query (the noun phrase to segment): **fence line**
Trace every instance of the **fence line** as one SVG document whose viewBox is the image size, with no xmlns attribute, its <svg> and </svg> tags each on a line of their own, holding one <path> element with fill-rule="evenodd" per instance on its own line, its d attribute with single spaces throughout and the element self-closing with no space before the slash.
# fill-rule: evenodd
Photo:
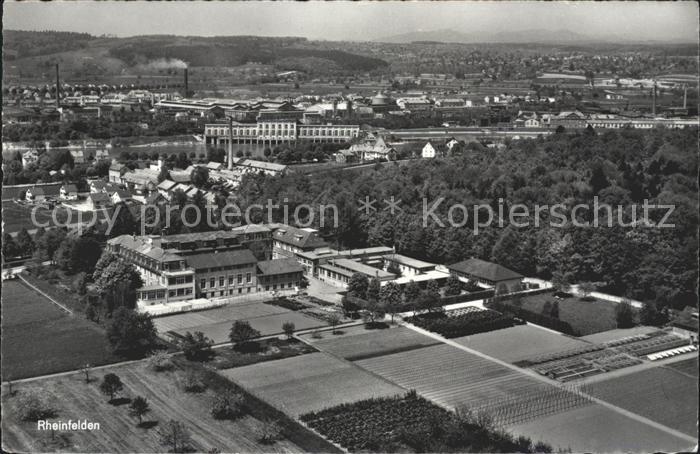
<svg viewBox="0 0 700 454">
<path fill-rule="evenodd" d="M 59 303 L 47 294 L 32 284 L 27 281 L 20 273 L 16 275 L 28 286 L 35 291 L 48 299 L 53 303 L 58 306 L 65 311 L 70 315 L 74 315 L 73 311 L 72 311 L 65 306 Z"/>
</svg>

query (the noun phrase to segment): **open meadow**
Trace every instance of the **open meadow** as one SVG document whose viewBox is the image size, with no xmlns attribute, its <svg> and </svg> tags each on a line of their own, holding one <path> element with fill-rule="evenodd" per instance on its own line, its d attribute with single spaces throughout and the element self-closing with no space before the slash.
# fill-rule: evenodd
<svg viewBox="0 0 700 454">
<path fill-rule="evenodd" d="M 690 435 L 697 434 L 698 396 L 698 386 L 696 378 L 669 367 L 660 366 L 643 370 L 591 384 L 590 394 L 613 404 Z"/>
<path fill-rule="evenodd" d="M 577 297 L 561 298 L 555 298 L 552 293 L 545 293 L 523 297 L 520 299 L 522 308 L 537 313 L 542 313 L 545 303 L 549 302 L 552 304 L 558 301 L 559 309 L 559 320 L 569 323 L 575 332 L 582 336 L 617 328 L 616 315 L 616 303 L 595 299 L 588 301 L 584 301 Z"/>
<path fill-rule="evenodd" d="M 374 397 L 392 396 L 398 394 L 403 394 L 406 390 L 356 367 L 351 363 L 334 358 L 324 353 L 312 353 L 299 356 L 219 371 L 223 375 L 267 402 L 292 416 L 296 416 L 313 411 L 317 411 L 336 405 Z"/>
<path fill-rule="evenodd" d="M 385 329 L 368 330 L 365 324 L 344 328 L 334 335 L 329 331 L 323 331 L 321 339 L 316 339 L 310 334 L 299 336 L 305 341 L 324 351 L 351 361 L 411 350 L 437 344 L 436 340 L 405 327 L 392 327 Z"/>
<path fill-rule="evenodd" d="M 587 345 L 587 343 L 572 337 L 555 333 L 551 331 L 538 328 L 531 325 L 519 325 L 512 327 L 495 331 L 456 338 L 454 341 L 467 347 L 504 361 L 511 362 L 520 361 L 535 356 L 563 351 Z"/>
<path fill-rule="evenodd" d="M 3 281 L 2 308 L 2 380 L 25 378 L 76 369 L 86 364 L 97 365 L 118 361 L 111 351 L 102 328 L 78 315 L 70 315 L 41 295 L 32 290 L 20 281 Z"/>
<path fill-rule="evenodd" d="M 88 384 L 80 373 L 15 385 L 16 396 L 11 397 L 3 386 L 2 430 L 3 434 L 3 450 L 12 452 L 167 452 L 167 447 L 160 444 L 158 430 L 168 421 L 172 419 L 182 422 L 191 435 L 193 451 L 206 452 L 215 449 L 225 452 L 299 452 L 305 449 L 285 439 L 270 445 L 258 443 L 256 433 L 264 422 L 248 413 L 235 420 L 216 420 L 210 414 L 213 392 L 209 389 L 200 393 L 185 393 L 178 384 L 178 370 L 155 372 L 143 362 L 91 372 L 93 381 Z M 70 432 L 64 440 L 51 440 L 51 432 L 38 432 L 35 422 L 20 421 L 16 413 L 17 394 L 31 390 L 45 396 L 56 411 L 54 419 L 63 421 L 72 420 L 85 420 L 100 423 L 100 430 Z M 99 380 L 108 372 L 118 374 L 124 385 L 124 390 L 118 395 L 122 400 L 119 405 L 108 404 L 108 398 L 99 391 Z M 139 395 L 147 399 L 151 409 L 144 418 L 144 427 L 138 427 L 135 418 L 129 415 L 125 399 L 131 399 Z"/>
<path fill-rule="evenodd" d="M 190 332 L 201 331 L 216 344 L 229 342 L 229 332 L 234 321 L 239 320 L 247 321 L 264 336 L 283 333 L 282 324 L 286 322 L 292 322 L 297 330 L 307 329 L 326 326 L 326 322 L 280 307 L 256 302 L 254 303 L 234 304 L 219 308 L 154 318 L 154 322 L 159 333 L 164 334 L 170 331 L 180 335 Z"/>
</svg>

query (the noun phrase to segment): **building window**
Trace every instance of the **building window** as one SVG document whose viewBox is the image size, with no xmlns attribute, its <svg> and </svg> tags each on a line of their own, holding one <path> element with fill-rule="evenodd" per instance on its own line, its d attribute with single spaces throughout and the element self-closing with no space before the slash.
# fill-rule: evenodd
<svg viewBox="0 0 700 454">
<path fill-rule="evenodd" d="M 242 292 L 242 288 L 239 288 L 238 291 L 239 294 L 243 293 Z"/>
<path fill-rule="evenodd" d="M 214 278 L 210 278 L 210 287 L 213 288 L 216 286 L 216 279 Z"/>
<path fill-rule="evenodd" d="M 232 275 L 231 274 L 228 278 L 228 282 L 229 286 L 235 285 L 234 284 L 234 276 Z"/>
<path fill-rule="evenodd" d="M 185 294 L 187 295 L 191 295 L 192 293 L 192 288 L 186 288 L 185 290 Z"/>
<path fill-rule="evenodd" d="M 206 287 L 206 279 L 201 279 L 200 281 L 200 285 L 201 289 L 205 289 Z"/>
<path fill-rule="evenodd" d="M 224 287 L 225 283 L 225 278 L 224 276 L 220 276 L 219 279 L 219 285 L 220 287 Z"/>
<path fill-rule="evenodd" d="M 251 273 L 246 273 L 246 283 L 251 283 L 252 281 L 252 277 Z"/>
<path fill-rule="evenodd" d="M 169 294 L 168 292 L 169 297 L 173 297 L 177 295 L 176 294 L 175 290 L 169 290 Z"/>
<path fill-rule="evenodd" d="M 238 274 L 237 277 L 237 282 L 238 284 L 242 284 L 243 280 L 243 276 L 242 274 Z"/>
</svg>

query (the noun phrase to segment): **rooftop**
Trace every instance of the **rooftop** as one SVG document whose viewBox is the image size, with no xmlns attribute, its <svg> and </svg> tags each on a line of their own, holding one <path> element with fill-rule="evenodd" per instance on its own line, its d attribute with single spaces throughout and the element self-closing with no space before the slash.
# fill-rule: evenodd
<svg viewBox="0 0 700 454">
<path fill-rule="evenodd" d="M 346 259 L 334 259 L 329 263 L 333 266 L 347 269 L 351 271 L 379 278 L 390 278 L 395 277 L 395 275 L 380 269 L 369 266 L 354 260 Z"/>
<path fill-rule="evenodd" d="M 292 273 L 303 272 L 303 268 L 294 258 L 290 258 L 286 259 L 278 259 L 258 262 L 258 268 L 263 275 L 274 275 Z"/>
<path fill-rule="evenodd" d="M 473 258 L 447 266 L 449 270 L 458 272 L 475 276 L 475 277 L 494 282 L 515 279 L 520 279 L 524 277 L 516 272 L 495 263 L 485 261 L 479 259 Z"/>
<path fill-rule="evenodd" d="M 415 269 L 426 270 L 435 268 L 435 264 L 423 261 L 402 255 L 398 254 L 391 254 L 383 256 L 385 260 L 392 261 Z"/>
<path fill-rule="evenodd" d="M 188 255 L 186 258 L 188 266 L 196 269 L 203 269 L 250 264 L 254 264 L 258 261 L 249 249 L 238 249 L 222 252 L 212 252 L 200 254 Z"/>
</svg>

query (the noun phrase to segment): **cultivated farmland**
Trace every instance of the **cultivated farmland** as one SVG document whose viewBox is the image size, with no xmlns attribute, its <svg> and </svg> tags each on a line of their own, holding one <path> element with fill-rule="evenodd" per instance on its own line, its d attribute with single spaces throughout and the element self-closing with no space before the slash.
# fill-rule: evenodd
<svg viewBox="0 0 700 454">
<path fill-rule="evenodd" d="M 439 341 L 404 327 L 393 327 L 388 329 L 368 330 L 364 325 L 347 328 L 343 328 L 343 334 L 334 335 L 329 330 L 322 333 L 323 339 L 315 339 L 310 335 L 305 335 L 301 337 L 316 347 L 333 355 L 339 356 L 349 360 L 359 360 L 387 354 L 400 352 L 437 344 Z"/>
<path fill-rule="evenodd" d="M 538 355 L 554 353 L 587 345 L 586 343 L 572 337 L 561 335 L 529 325 L 520 325 L 513 327 L 491 332 L 462 337 L 454 339 L 457 343 L 504 361 L 513 362 L 523 360 Z"/>
<path fill-rule="evenodd" d="M 202 332 L 217 344 L 229 342 L 229 333 L 234 320 L 247 320 L 253 328 L 259 330 L 262 336 L 282 333 L 282 324 L 288 321 L 294 323 L 297 330 L 313 328 L 327 325 L 324 322 L 281 307 L 255 302 L 257 303 L 235 304 L 220 308 L 155 318 L 154 322 L 159 332 L 164 334 L 170 331 L 182 335 L 189 331 L 193 332 L 198 331 Z"/>
<path fill-rule="evenodd" d="M 350 363 L 337 359 L 323 353 L 312 353 L 299 356 L 220 371 L 220 373 L 272 405 L 293 416 L 319 410 L 336 405 L 374 397 L 379 397 L 403 394 L 406 390 L 355 367 Z"/>
<path fill-rule="evenodd" d="M 20 281 L 4 281 L 2 300 L 2 380 L 23 378 L 76 369 L 87 363 L 98 365 L 119 361 L 112 354 L 102 328 L 78 315 L 69 315 L 43 296 L 35 292 Z"/>
<path fill-rule="evenodd" d="M 688 451 L 696 444 L 689 438 L 682 438 L 624 415 L 598 404 L 594 404 L 508 427 L 508 431 L 516 435 L 523 435 L 548 442 L 555 449 L 570 449 L 574 452 L 623 452 Z"/>
<path fill-rule="evenodd" d="M 697 433 L 696 428 L 698 409 L 698 396 L 697 381 L 690 376 L 667 367 L 656 367 L 591 384 L 591 394 L 613 404 L 634 412 L 672 428 L 691 435 Z"/>
<path fill-rule="evenodd" d="M 449 408 L 458 408 L 466 406 L 472 409 L 482 409 L 492 413 L 499 413 L 506 421 L 525 420 L 564 410 L 589 403 L 576 393 L 566 391 L 494 362 L 447 345 L 440 345 L 416 350 L 357 361 L 356 364 L 401 386 L 406 389 L 414 389 L 421 395 Z M 514 411 L 507 414 L 502 412 L 504 403 Z"/>
<path fill-rule="evenodd" d="M 693 358 L 674 362 L 666 364 L 666 366 L 678 371 L 697 378 L 698 376 L 698 358 L 697 357 Z"/>
<path fill-rule="evenodd" d="M 10 397 L 3 392 L 2 426 L 3 432 L 3 449 L 16 452 L 166 452 L 167 448 L 159 443 L 158 428 L 171 419 L 180 420 L 191 434 L 193 450 L 197 452 L 206 452 L 214 448 L 226 452 L 273 452 L 304 451 L 298 446 L 285 440 L 269 445 L 258 444 L 255 432 L 262 425 L 261 421 L 249 415 L 233 421 L 215 419 L 210 415 L 212 393 L 208 391 L 201 393 L 186 393 L 177 386 L 176 372 L 153 372 L 143 363 L 126 365 L 93 372 L 93 377 L 97 379 L 109 372 L 116 373 L 125 385 L 120 397 L 144 396 L 149 403 L 151 410 L 143 419 L 153 427 L 147 428 L 137 427 L 135 419 L 129 415 L 127 405 L 114 405 L 107 403 L 107 398 L 100 392 L 98 379 L 86 385 L 81 373 L 14 386 L 18 392 L 34 390 L 45 396 L 57 410 L 56 418 L 63 421 L 84 419 L 100 423 L 100 430 L 71 432 L 66 445 L 57 446 L 53 444 L 50 432 L 38 432 L 35 423 L 19 421 L 16 415 L 14 405 L 18 396 Z"/>
</svg>

